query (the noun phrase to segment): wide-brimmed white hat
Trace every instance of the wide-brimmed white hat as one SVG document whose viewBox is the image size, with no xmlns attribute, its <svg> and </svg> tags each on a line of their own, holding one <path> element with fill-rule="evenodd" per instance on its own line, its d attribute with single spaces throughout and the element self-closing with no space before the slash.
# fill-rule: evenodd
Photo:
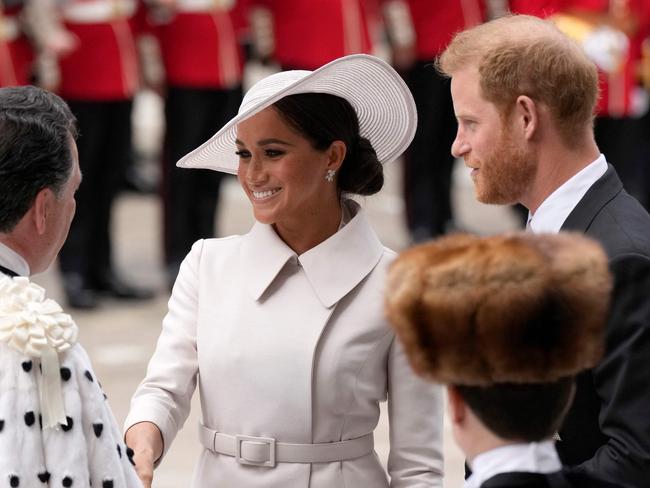
<svg viewBox="0 0 650 488">
<path fill-rule="evenodd" d="M 251 87 L 244 97 L 237 115 L 206 142 L 182 158 L 176 165 L 185 168 L 203 168 L 236 174 L 238 165 L 235 142 L 237 124 L 256 114 L 286 96 L 303 93 L 326 93 L 344 98 L 352 105 L 358 116 L 361 136 L 370 140 L 381 163 L 389 162 L 395 159 L 408 147 L 415 133 L 417 122 L 417 113 L 412 95 L 400 76 L 391 66 L 377 57 L 361 54 L 356 54 L 337 59 L 314 71 L 304 71 L 300 70 L 280 72 L 263 79 Z"/>
</svg>

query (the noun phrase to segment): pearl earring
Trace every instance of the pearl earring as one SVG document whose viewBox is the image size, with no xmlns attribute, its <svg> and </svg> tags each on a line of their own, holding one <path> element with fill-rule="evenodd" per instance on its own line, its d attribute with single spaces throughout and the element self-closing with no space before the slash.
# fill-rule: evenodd
<svg viewBox="0 0 650 488">
<path fill-rule="evenodd" d="M 334 177 L 337 171 L 330 169 L 326 171 L 328 172 L 327 173 L 325 177 L 326 181 L 331 182 L 334 180 Z"/>
</svg>

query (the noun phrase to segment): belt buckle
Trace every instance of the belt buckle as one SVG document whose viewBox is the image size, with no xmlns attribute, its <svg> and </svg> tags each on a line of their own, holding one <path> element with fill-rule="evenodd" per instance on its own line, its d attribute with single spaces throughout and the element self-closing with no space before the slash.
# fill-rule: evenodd
<svg viewBox="0 0 650 488">
<path fill-rule="evenodd" d="M 235 457 L 238 463 L 245 465 L 250 465 L 264 467 L 274 468 L 276 464 L 276 451 L 275 447 L 276 441 L 274 438 L 257 437 L 241 435 L 236 435 L 235 438 L 236 443 L 235 450 Z M 241 454 L 243 442 L 254 442 L 268 445 L 269 451 L 268 461 L 254 461 L 244 458 Z"/>
</svg>

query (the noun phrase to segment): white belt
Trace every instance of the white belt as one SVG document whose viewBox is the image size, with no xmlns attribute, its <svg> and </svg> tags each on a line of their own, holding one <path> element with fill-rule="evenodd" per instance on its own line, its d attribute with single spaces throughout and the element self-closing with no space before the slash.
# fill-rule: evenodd
<svg viewBox="0 0 650 488">
<path fill-rule="evenodd" d="M 12 17 L 2 16 L 0 19 L 0 39 L 7 41 L 13 41 L 17 39 L 20 35 L 20 28 L 16 19 Z"/>
<path fill-rule="evenodd" d="M 126 0 L 90 0 L 92 1 L 73 2 L 68 4 L 63 7 L 63 18 L 67 21 L 74 23 L 99 23 L 111 21 L 120 18 L 131 17 L 135 12 L 136 6 L 135 2 Z"/>
<path fill-rule="evenodd" d="M 275 467 L 276 463 L 312 463 L 335 462 L 355 459 L 372 453 L 374 448 L 374 439 L 372 433 L 353 439 L 337 442 L 310 444 L 300 444 L 276 442 L 275 438 L 256 437 L 240 435 L 233 436 L 221 433 L 199 424 L 199 438 L 202 445 L 207 449 L 215 453 L 235 457 L 238 463 L 266 467 Z"/>
</svg>

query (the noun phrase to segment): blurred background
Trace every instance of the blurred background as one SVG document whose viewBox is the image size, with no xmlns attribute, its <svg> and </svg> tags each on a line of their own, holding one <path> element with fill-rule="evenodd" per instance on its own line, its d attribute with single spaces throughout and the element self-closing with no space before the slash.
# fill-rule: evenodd
<svg viewBox="0 0 650 488">
<path fill-rule="evenodd" d="M 119 422 L 126 416 L 130 397 L 143 375 L 157 338 L 171 288 L 181 261 L 195 239 L 245 233 L 253 223 L 250 206 L 234 177 L 204 170 L 180 170 L 173 165 L 179 158 L 205 141 L 236 113 L 242 95 L 255 80 L 281 69 L 314 69 L 338 57 L 359 52 L 376 54 L 391 63 L 402 75 L 416 99 L 419 121 L 417 136 L 404 157 L 386 166 L 386 185 L 378 195 L 362 200 L 384 244 L 396 250 L 451 232 L 495 233 L 521 228 L 527 213 L 521 208 L 489 207 L 476 203 L 467 169 L 449 155 L 456 128 L 448 81 L 436 74 L 433 64 L 455 32 L 511 11 L 549 17 L 581 44 L 600 69 L 602 91 L 595 123 L 597 142 L 610 163 L 616 167 L 628 191 L 647 206 L 650 201 L 650 117 L 647 110 L 650 81 L 650 0 L 98 0 L 0 0 L 0 86 L 35 83 L 61 94 L 78 117 L 80 163 L 84 178 L 77 196 L 77 214 L 57 265 L 35 279 L 74 316 Z M 198 407 L 194 411 L 155 477 L 156 488 L 188 487 L 198 449 L 197 435 Z M 462 487 L 463 459 L 446 430 L 446 487 Z M 387 423 L 383 417 L 376 438 L 377 450 L 384 462 L 388 453 Z"/>
</svg>

